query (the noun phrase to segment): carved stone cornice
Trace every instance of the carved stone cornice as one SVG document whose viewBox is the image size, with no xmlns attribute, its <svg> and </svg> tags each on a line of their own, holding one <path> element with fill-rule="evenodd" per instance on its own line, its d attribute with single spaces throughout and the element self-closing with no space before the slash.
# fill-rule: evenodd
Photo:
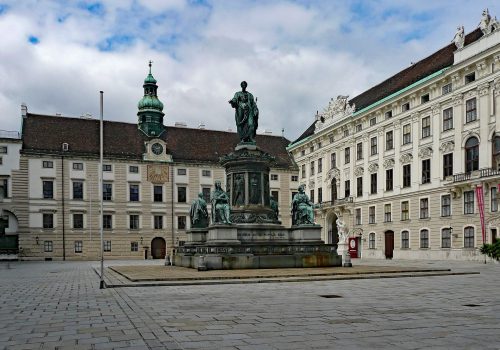
<svg viewBox="0 0 500 350">
<path fill-rule="evenodd" d="M 410 153 L 405 153 L 400 156 L 400 161 L 403 165 L 411 163 L 413 159 L 413 155 Z"/>
<path fill-rule="evenodd" d="M 431 105 L 431 114 L 434 115 L 439 115 L 441 112 L 441 105 L 438 103 L 433 103 L 435 104 Z"/>
<path fill-rule="evenodd" d="M 357 167 L 356 167 L 354 171 L 354 175 L 357 177 L 362 176 L 364 172 L 364 168 L 360 166 L 359 166 Z"/>
<path fill-rule="evenodd" d="M 452 102 L 453 106 L 458 106 L 462 104 L 463 102 L 463 94 L 461 93 L 457 93 L 452 96 Z"/>
<path fill-rule="evenodd" d="M 479 96 L 483 96 L 488 94 L 490 90 L 490 83 L 488 82 L 486 82 L 478 86 L 478 88 Z"/>
<path fill-rule="evenodd" d="M 401 125 L 401 121 L 399 120 L 395 120 L 393 123 L 394 129 L 400 129 Z"/>
<path fill-rule="evenodd" d="M 394 166 L 395 162 L 393 158 L 389 158 L 384 160 L 383 165 L 385 169 L 392 169 Z"/>
<path fill-rule="evenodd" d="M 442 143 L 441 144 L 439 148 L 441 152 L 446 153 L 451 152 L 454 150 L 455 146 L 455 144 L 453 140 L 448 140 L 450 141 L 445 141 Z"/>
<path fill-rule="evenodd" d="M 313 189 L 315 185 L 315 181 L 314 179 L 310 179 L 308 183 L 308 187 L 312 189 L 312 187 Z"/>
<path fill-rule="evenodd" d="M 476 67 L 478 71 L 482 71 L 482 70 L 486 69 L 487 66 L 485 61 L 483 59 L 483 61 L 476 63 Z"/>
<path fill-rule="evenodd" d="M 370 173 L 374 173 L 378 171 L 379 167 L 378 163 L 371 163 L 368 167 L 369 174 Z"/>
<path fill-rule="evenodd" d="M 413 113 L 411 116 L 411 120 L 414 122 L 418 122 L 420 118 L 420 113 L 416 112 L 418 113 Z"/>
<path fill-rule="evenodd" d="M 384 134 L 384 128 L 381 127 L 377 129 L 377 133 L 379 136 L 383 136 Z"/>
<path fill-rule="evenodd" d="M 428 158 L 432 156 L 433 151 L 431 147 L 422 147 L 424 148 L 420 148 L 418 152 L 419 158 Z"/>
<path fill-rule="evenodd" d="M 467 99 L 474 97 L 478 95 L 478 91 L 476 88 L 475 90 L 471 90 L 467 92 L 464 94 L 464 98 Z"/>
</svg>

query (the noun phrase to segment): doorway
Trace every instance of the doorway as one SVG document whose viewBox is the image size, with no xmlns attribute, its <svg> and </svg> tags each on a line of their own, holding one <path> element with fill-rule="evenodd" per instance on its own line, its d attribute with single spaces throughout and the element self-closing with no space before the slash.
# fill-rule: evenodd
<svg viewBox="0 0 500 350">
<path fill-rule="evenodd" d="M 391 259 L 393 258 L 394 244 L 394 232 L 392 231 L 386 231 L 385 234 L 385 255 L 386 259 Z"/>
<path fill-rule="evenodd" d="M 153 259 L 163 259 L 165 258 L 166 250 L 166 244 L 165 239 L 164 239 L 160 237 L 157 237 L 152 240 L 151 245 L 151 255 Z"/>
<path fill-rule="evenodd" d="M 491 231 L 491 244 L 495 244 L 496 243 L 498 239 L 497 230 L 496 228 L 492 228 Z"/>
<path fill-rule="evenodd" d="M 328 231 L 327 244 L 329 244 L 338 245 L 339 239 L 338 232 L 338 228 L 336 223 L 337 217 L 335 214 L 331 214 L 331 216 L 329 220 L 328 221 Z"/>
</svg>

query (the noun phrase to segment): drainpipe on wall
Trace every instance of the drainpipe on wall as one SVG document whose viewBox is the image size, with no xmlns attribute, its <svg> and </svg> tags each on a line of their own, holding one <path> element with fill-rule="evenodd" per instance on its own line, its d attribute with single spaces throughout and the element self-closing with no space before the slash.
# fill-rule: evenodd
<svg viewBox="0 0 500 350">
<path fill-rule="evenodd" d="M 174 253 L 173 255 L 174 243 L 175 228 L 174 223 L 174 168 L 175 167 L 171 166 L 171 214 L 172 232 L 171 237 L 172 241 L 171 246 L 171 265 L 173 265 Z"/>
<path fill-rule="evenodd" d="M 61 156 L 61 184 L 62 192 L 61 190 L 62 196 L 62 229 L 63 249 L 63 261 L 65 261 L 65 203 L 64 182 L 64 156 Z"/>
</svg>

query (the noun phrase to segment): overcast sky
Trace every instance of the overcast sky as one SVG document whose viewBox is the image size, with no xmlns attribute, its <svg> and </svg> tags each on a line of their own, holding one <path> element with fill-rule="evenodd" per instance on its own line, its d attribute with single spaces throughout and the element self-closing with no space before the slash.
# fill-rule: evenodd
<svg viewBox="0 0 500 350">
<path fill-rule="evenodd" d="M 330 98 L 339 95 L 356 95 L 450 43 L 458 25 L 464 25 L 466 33 L 476 29 L 483 9 L 488 7 L 491 15 L 500 17 L 500 1 L 426 1 L 422 0 L 340 1 L 282 1 L 190 0 L 38 1 L 0 1 L 0 130 L 20 130 L 20 103 L 25 102 L 32 113 L 78 116 L 88 113 L 99 116 L 99 90 L 105 91 L 105 119 L 136 123 L 137 104 L 143 93 L 142 84 L 147 72 L 148 59 L 153 61 L 153 75 L 158 80 L 160 100 L 164 103 L 165 123 L 169 126 L 180 120 L 195 128 L 201 121 L 210 129 L 226 130 L 234 127 L 234 114 L 228 102 L 243 80 L 248 81 L 248 90 L 257 97 L 260 112 L 259 131 L 269 130 L 279 135 L 284 127 L 286 137 L 292 140 L 301 134 L 313 120 L 316 110 L 323 110 Z"/>
</svg>

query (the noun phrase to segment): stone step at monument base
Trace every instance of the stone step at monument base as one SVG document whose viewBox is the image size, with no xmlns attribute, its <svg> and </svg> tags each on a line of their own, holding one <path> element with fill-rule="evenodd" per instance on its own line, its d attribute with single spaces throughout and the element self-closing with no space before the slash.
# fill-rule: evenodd
<svg viewBox="0 0 500 350">
<path fill-rule="evenodd" d="M 174 257 L 174 265 L 179 266 L 193 268 L 198 268 L 203 265 L 208 270 L 231 269 L 287 268 L 328 267 L 342 265 L 342 259 L 336 252 L 336 247 L 333 245 L 328 245 L 320 243 L 316 244 L 269 244 L 263 243 L 250 245 L 243 244 L 235 245 L 209 246 L 210 245 L 187 246 L 179 247 L 177 253 Z"/>
</svg>

